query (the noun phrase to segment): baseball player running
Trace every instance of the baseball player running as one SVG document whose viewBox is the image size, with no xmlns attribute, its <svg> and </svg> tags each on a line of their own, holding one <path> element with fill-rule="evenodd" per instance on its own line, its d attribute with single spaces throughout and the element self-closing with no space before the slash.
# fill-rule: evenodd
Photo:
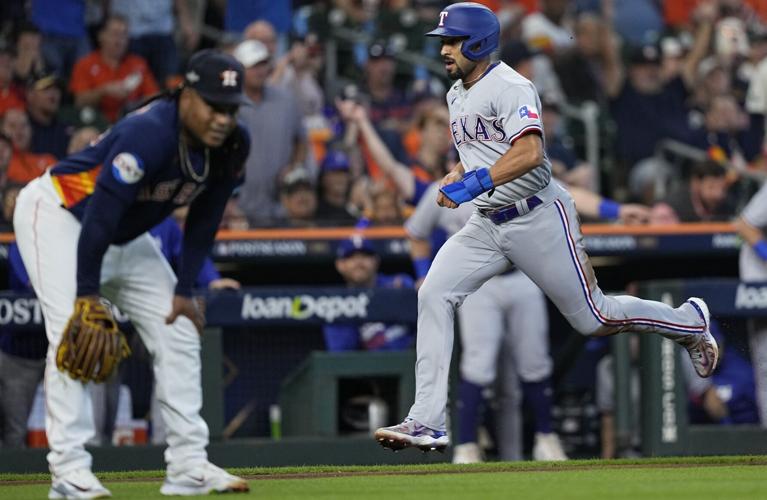
<svg viewBox="0 0 767 500">
<path fill-rule="evenodd" d="M 736 223 L 736 229 L 746 244 L 741 247 L 739 263 L 740 278 L 744 281 L 767 281 L 767 239 L 765 231 L 767 227 L 767 183 L 752 198 L 742 212 Z M 763 318 L 754 318 L 749 323 L 750 348 L 756 386 L 756 393 L 760 420 L 763 427 L 767 427 L 767 321 Z"/>
<path fill-rule="evenodd" d="M 476 209 L 467 224 L 440 249 L 419 292 L 415 403 L 403 423 L 375 431 L 375 439 L 385 447 L 396 449 L 413 446 L 426 450 L 443 450 L 450 443 L 445 429 L 449 365 L 452 353 L 454 312 L 464 299 L 491 278 L 515 265 L 543 290 L 576 330 L 585 335 L 608 335 L 628 331 L 660 334 L 686 347 L 699 376 L 710 377 L 718 359 L 718 348 L 708 329 L 709 313 L 704 301 L 693 297 L 677 308 L 628 296 L 607 297 L 600 290 L 585 250 L 573 200 L 566 190 L 551 181 L 551 168 L 544 149 L 539 97 L 533 84 L 502 62 L 491 63 L 490 56 L 499 44 L 499 22 L 492 11 L 471 1 L 452 4 L 439 13 L 438 27 L 426 35 L 441 37 L 441 53 L 448 76 L 455 81 L 447 94 L 452 136 L 461 161 L 441 180 L 437 203 L 450 209 L 473 200 Z"/>
<path fill-rule="evenodd" d="M 227 491 L 248 491 L 247 483 L 210 463 L 207 458 L 208 428 L 199 413 L 202 405 L 200 339 L 204 318 L 191 296 L 193 283 L 214 239 L 225 205 L 234 188 L 242 182 L 242 166 L 249 150 L 247 131 L 236 123 L 235 115 L 242 101 L 243 67 L 231 57 L 208 49 L 192 56 L 184 84 L 122 119 L 89 147 L 59 162 L 20 192 L 13 221 L 17 242 L 44 315 L 49 347 L 46 362 L 46 430 L 51 452 L 47 456 L 53 480 L 48 498 L 96 498 L 112 496 L 91 471 L 92 458 L 83 445 L 95 434 L 87 382 L 105 380 L 129 350 L 101 296 L 110 299 L 131 318 L 153 358 L 157 394 L 167 428 L 166 479 L 160 490 L 164 495 L 195 495 Z M 181 205 L 190 205 L 177 277 L 147 232 Z"/>
</svg>

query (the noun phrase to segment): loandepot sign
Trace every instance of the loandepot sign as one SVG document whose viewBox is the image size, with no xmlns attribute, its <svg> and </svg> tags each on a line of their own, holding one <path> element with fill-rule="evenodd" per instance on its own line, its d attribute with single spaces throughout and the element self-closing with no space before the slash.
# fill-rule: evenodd
<svg viewBox="0 0 767 500">
<path fill-rule="evenodd" d="M 249 294 L 245 294 L 242 305 L 242 319 L 246 320 L 257 319 L 282 319 L 305 320 L 315 316 L 329 323 L 337 319 L 367 318 L 367 310 L 370 299 L 364 292 L 357 295 L 343 296 L 317 296 L 305 295 L 274 297 L 253 296 Z"/>
</svg>

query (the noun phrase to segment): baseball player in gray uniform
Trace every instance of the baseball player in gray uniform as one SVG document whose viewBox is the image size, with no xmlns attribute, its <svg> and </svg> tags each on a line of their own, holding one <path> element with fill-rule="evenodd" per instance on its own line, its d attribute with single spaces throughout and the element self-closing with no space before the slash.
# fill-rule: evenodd
<svg viewBox="0 0 767 500">
<path fill-rule="evenodd" d="M 553 364 L 549 355 L 548 340 L 548 314 L 544 295 L 536 285 L 524 274 L 513 269 L 501 275 L 493 277 L 467 298 L 461 306 L 459 315 L 462 352 L 460 367 L 461 380 L 459 388 L 459 443 L 454 449 L 453 460 L 456 464 L 482 461 L 482 453 L 478 444 L 477 431 L 483 391 L 496 380 L 497 362 L 505 332 L 509 337 L 509 360 L 515 373 L 504 384 L 516 386 L 520 380 L 524 397 L 533 411 L 536 431 L 533 456 L 537 460 L 563 460 L 567 459 L 557 435 L 552 432 L 551 417 L 551 389 L 549 380 Z M 449 236 L 457 233 L 471 217 L 473 209 L 471 204 L 464 204 L 453 210 L 441 208 L 435 202 L 439 186 L 435 183 L 428 188 L 415 210 L 404 226 L 411 242 L 411 252 L 418 277 L 425 274 L 430 263 L 431 250 L 430 237 L 435 228 L 442 228 Z M 499 449 L 503 459 L 521 459 L 521 432 L 500 433 Z M 513 399 L 517 406 L 502 410 L 502 422 L 507 429 L 520 429 L 519 414 L 519 390 L 515 387 L 504 387 L 504 394 Z M 510 295 L 509 290 L 517 291 Z"/>
<path fill-rule="evenodd" d="M 415 402 L 402 424 L 376 429 L 375 438 L 382 446 L 397 449 L 414 446 L 424 450 L 443 450 L 450 442 L 445 428 L 449 365 L 452 356 L 454 312 L 464 299 L 492 277 L 516 266 L 543 290 L 571 325 L 584 335 L 609 335 L 627 331 L 660 334 L 686 347 L 699 376 L 709 377 L 718 361 L 718 347 L 708 328 L 709 316 L 707 305 L 699 298 L 691 298 L 677 308 L 629 296 L 607 297 L 599 287 L 585 250 L 573 200 L 566 190 L 551 181 L 551 168 L 544 149 L 540 99 L 532 83 L 502 62 L 491 63 L 490 56 L 498 47 L 500 27 L 494 12 L 479 4 L 464 2 L 450 5 L 438 15 L 437 28 L 426 35 L 441 38 L 441 54 L 448 76 L 455 81 L 447 93 L 452 135 L 461 161 L 441 180 L 437 203 L 450 209 L 473 200 L 475 210 L 467 224 L 441 247 L 419 291 Z"/>
<path fill-rule="evenodd" d="M 752 198 L 742 212 L 736 223 L 736 229 L 746 244 L 741 247 L 739 263 L 740 278 L 744 281 L 767 281 L 767 239 L 765 235 L 767 230 L 767 183 Z M 759 415 L 762 426 L 767 427 L 767 321 L 763 318 L 754 318 L 749 323 L 749 331 L 751 355 L 755 378 Z"/>
</svg>

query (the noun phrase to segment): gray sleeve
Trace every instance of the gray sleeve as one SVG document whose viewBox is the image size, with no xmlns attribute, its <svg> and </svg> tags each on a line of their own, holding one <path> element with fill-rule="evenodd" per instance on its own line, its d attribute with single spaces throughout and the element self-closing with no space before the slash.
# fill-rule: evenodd
<svg viewBox="0 0 767 500">
<path fill-rule="evenodd" d="M 428 239 L 433 231 L 438 225 L 441 207 L 436 202 L 438 187 L 437 183 L 432 183 L 427 189 L 418 204 L 415 210 L 405 223 L 404 228 L 410 237 L 423 240 Z"/>
<path fill-rule="evenodd" d="M 514 85 L 499 94 L 496 104 L 497 117 L 503 117 L 503 127 L 508 142 L 512 143 L 518 138 L 531 131 L 536 131 L 542 134 L 543 128 L 541 118 L 540 103 L 534 88 L 531 83 L 530 85 Z"/>
<path fill-rule="evenodd" d="M 763 228 L 767 227 L 767 183 L 765 183 L 755 195 L 751 199 L 742 212 L 741 216 L 750 224 L 758 228 Z"/>
</svg>

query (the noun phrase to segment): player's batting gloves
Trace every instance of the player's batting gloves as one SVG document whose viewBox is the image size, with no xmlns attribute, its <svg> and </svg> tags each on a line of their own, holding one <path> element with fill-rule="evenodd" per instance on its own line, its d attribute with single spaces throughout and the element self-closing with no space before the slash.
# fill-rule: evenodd
<svg viewBox="0 0 767 500">
<path fill-rule="evenodd" d="M 440 190 L 445 196 L 458 205 L 471 200 L 483 193 L 489 191 L 495 187 L 491 178 L 488 168 L 481 168 L 465 173 L 461 181 L 456 182 L 443 186 Z"/>
</svg>

